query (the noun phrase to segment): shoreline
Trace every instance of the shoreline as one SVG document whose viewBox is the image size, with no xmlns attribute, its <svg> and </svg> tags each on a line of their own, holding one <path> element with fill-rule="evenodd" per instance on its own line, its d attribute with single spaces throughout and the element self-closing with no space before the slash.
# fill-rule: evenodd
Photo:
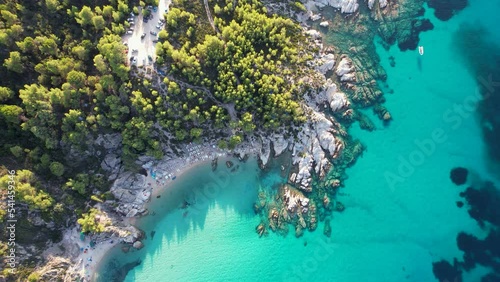
<svg viewBox="0 0 500 282">
<path fill-rule="evenodd" d="M 196 156 L 191 155 L 188 157 L 179 157 L 160 162 L 159 164 L 147 168 L 148 173 L 145 180 L 148 191 L 148 198 L 143 207 L 148 211 L 142 215 L 132 217 L 120 216 L 119 219 L 122 219 L 124 224 L 128 226 L 134 226 L 143 232 L 147 232 L 141 229 L 142 225 L 147 221 L 149 216 L 157 214 L 155 213 L 151 214 L 151 209 L 157 203 L 153 200 L 166 200 L 174 184 L 178 184 L 187 173 L 203 165 L 210 165 L 214 158 L 218 158 L 218 162 L 222 160 L 236 159 L 241 152 L 232 152 L 221 150 L 208 143 L 204 145 L 193 145 L 198 148 Z M 86 278 L 88 274 L 90 278 L 86 281 L 97 281 L 95 276 L 104 266 L 103 264 L 114 247 L 122 243 L 121 238 L 115 236 L 113 244 L 105 244 L 105 248 L 96 248 L 91 255 L 92 259 L 93 267 L 88 269 L 80 260 L 86 261 L 90 256 L 81 254 L 75 259 L 76 263 L 75 268 L 82 268 L 74 273 L 85 273 Z M 167 213 L 178 208 L 183 202 L 179 200 L 176 204 L 171 206 Z M 252 150 L 247 148 L 244 152 L 249 156 L 256 156 Z M 156 171 L 156 178 L 154 178 L 150 171 Z M 223 165 L 225 169 L 226 163 L 219 163 L 218 166 Z M 165 167 L 169 167 L 169 170 L 159 170 Z M 146 238 L 142 237 L 139 241 L 144 242 Z M 158 175 L 164 176 L 159 179 Z M 127 244 L 132 248 L 132 244 Z M 169 175 L 168 179 L 164 178 Z"/>
<path fill-rule="evenodd" d="M 74 227 L 64 232 L 62 241 L 53 245 L 44 251 L 42 256 L 47 260 L 56 264 L 63 262 L 64 258 L 66 258 L 70 264 L 70 266 L 67 271 L 72 279 L 79 277 L 82 282 L 94 281 L 94 276 L 97 269 L 100 269 L 102 260 L 111 249 L 119 244 L 121 238 L 114 234 L 101 238 L 97 236 L 85 236 L 85 239 L 82 241 L 77 227 Z M 60 256 L 67 252 L 69 253 L 69 256 Z M 91 241 L 95 241 L 95 245 L 91 246 Z"/>
</svg>

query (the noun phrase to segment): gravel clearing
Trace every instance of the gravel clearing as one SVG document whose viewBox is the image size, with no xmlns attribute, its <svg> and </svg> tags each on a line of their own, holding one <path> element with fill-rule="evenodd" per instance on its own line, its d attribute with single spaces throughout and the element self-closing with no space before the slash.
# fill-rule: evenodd
<svg viewBox="0 0 500 282">
<path fill-rule="evenodd" d="M 160 0 L 159 5 L 156 10 L 152 7 L 151 11 L 152 19 L 149 19 L 148 22 L 144 22 L 143 11 L 139 6 L 139 15 L 133 17 L 134 25 L 130 27 L 134 29 L 132 34 L 126 34 L 122 37 L 124 44 L 128 44 L 129 50 L 127 57 L 131 65 L 144 66 L 153 65 L 156 56 L 155 53 L 155 46 L 158 36 L 150 33 L 153 32 L 157 34 L 160 30 L 164 29 L 165 25 L 161 25 L 161 29 L 156 28 L 161 18 L 162 20 L 172 0 Z"/>
</svg>

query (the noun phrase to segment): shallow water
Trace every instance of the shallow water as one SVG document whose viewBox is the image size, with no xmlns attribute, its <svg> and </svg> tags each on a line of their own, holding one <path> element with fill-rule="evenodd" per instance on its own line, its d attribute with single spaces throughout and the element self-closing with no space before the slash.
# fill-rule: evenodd
<svg viewBox="0 0 500 282">
<path fill-rule="evenodd" d="M 486 151 L 474 106 L 478 94 L 476 80 L 454 44 L 453 36 L 463 23 L 482 24 L 494 34 L 499 43 L 496 13 L 499 9 L 499 1 L 475 1 L 448 22 L 439 22 L 428 10 L 425 16 L 433 22 L 435 29 L 420 35 L 420 45 L 425 46 L 425 55 L 421 56 L 416 52 L 400 52 L 395 45 L 387 51 L 376 41 L 377 51 L 388 76 L 386 90 L 392 89 L 394 94 L 386 94 L 386 105 L 394 119 L 388 127 L 377 123 L 378 130 L 366 133 L 355 126 L 349 132 L 366 145 L 367 150 L 354 166 L 347 171 L 349 178 L 345 183 L 340 199 L 347 208 L 343 213 L 333 215 L 331 240 L 322 234 L 323 224 L 313 233 L 306 232 L 300 239 L 294 238 L 293 229 L 285 239 L 274 234 L 259 239 L 254 229 L 260 220 L 253 212 L 252 207 L 258 186 L 270 187 L 281 182 L 278 169 L 265 173 L 260 172 L 254 159 L 241 164 L 237 172 L 228 172 L 222 160 L 216 173 L 212 173 L 209 165 L 203 165 L 177 179 L 171 190 L 158 199 L 153 199 L 152 209 L 157 215 L 148 217 L 139 224 L 150 237 L 151 229 L 156 232 L 153 238 L 144 240 L 146 248 L 123 256 L 119 248 L 107 257 L 120 263 L 141 259 L 141 265 L 131 270 L 124 281 L 411 281 L 436 281 L 432 272 L 432 261 L 462 257 L 455 240 L 457 232 L 464 231 L 481 236 L 482 232 L 464 208 L 457 208 L 456 201 L 463 200 L 458 195 L 466 186 L 457 187 L 448 179 L 451 168 L 462 166 L 470 169 L 472 182 L 477 178 L 495 179 L 495 174 L 487 164 Z M 171 199 L 189 199 L 193 204 L 186 209 L 179 209 L 176 200 L 166 201 L 169 195 Z M 464 275 L 464 281 L 477 281 L 483 269 Z M 389 56 L 395 57 L 395 68 L 389 65 Z M 112 273 L 104 268 L 101 273 Z"/>
</svg>

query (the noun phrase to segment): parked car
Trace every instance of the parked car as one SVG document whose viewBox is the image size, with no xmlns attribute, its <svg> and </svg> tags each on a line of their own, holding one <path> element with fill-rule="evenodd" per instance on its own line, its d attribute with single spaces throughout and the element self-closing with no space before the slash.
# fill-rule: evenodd
<svg viewBox="0 0 500 282">
<path fill-rule="evenodd" d="M 130 18 L 129 18 L 126 20 L 130 22 L 135 20 L 134 19 L 133 17 L 132 17 Z"/>
<path fill-rule="evenodd" d="M 146 35 L 146 33 L 144 33 L 141 35 L 141 39 L 144 39 Z"/>
<path fill-rule="evenodd" d="M 162 27 L 159 25 L 158 25 L 155 27 L 159 30 L 161 30 Z"/>
<path fill-rule="evenodd" d="M 133 34 L 133 30 L 129 30 L 125 33 L 129 34 Z"/>
<path fill-rule="evenodd" d="M 156 32 L 152 31 L 150 31 L 150 34 L 154 36 L 158 35 L 157 34 Z"/>
<path fill-rule="evenodd" d="M 154 43 L 158 43 L 158 40 L 157 39 L 153 39 L 152 42 Z"/>
<path fill-rule="evenodd" d="M 153 7 L 153 12 L 157 12 L 157 7 Z"/>
<path fill-rule="evenodd" d="M 153 57 L 152 59 L 151 55 L 148 55 L 148 59 L 151 61 L 153 61 Z"/>
<path fill-rule="evenodd" d="M 128 46 L 128 42 L 123 42 L 123 45 Z"/>
<path fill-rule="evenodd" d="M 132 26 L 136 24 L 134 23 L 136 22 L 132 21 L 128 23 Z"/>
<path fill-rule="evenodd" d="M 135 57 L 133 56 L 131 56 L 130 61 L 133 61 Z"/>
<path fill-rule="evenodd" d="M 134 57 L 134 59 L 132 61 L 133 64 L 137 64 L 137 58 Z"/>
<path fill-rule="evenodd" d="M 146 23 L 148 22 L 148 20 L 145 16 L 145 18 L 143 18 L 143 22 Z"/>
<path fill-rule="evenodd" d="M 138 52 L 138 49 L 132 49 L 132 51 L 133 53 Z"/>
</svg>

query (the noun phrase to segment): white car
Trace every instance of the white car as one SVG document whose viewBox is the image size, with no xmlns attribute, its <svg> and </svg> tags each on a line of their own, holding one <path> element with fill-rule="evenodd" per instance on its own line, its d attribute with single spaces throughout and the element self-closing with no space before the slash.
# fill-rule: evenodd
<svg viewBox="0 0 500 282">
<path fill-rule="evenodd" d="M 132 62 L 133 64 L 137 64 L 137 58 L 133 58 Z"/>
<path fill-rule="evenodd" d="M 128 29 L 127 34 L 133 34 L 133 30 L 129 30 Z"/>
<path fill-rule="evenodd" d="M 136 22 L 132 21 L 128 23 L 132 26 L 136 24 L 134 23 Z"/>
<path fill-rule="evenodd" d="M 162 26 L 158 25 L 155 27 L 160 30 L 162 28 L 160 27 Z"/>
</svg>

